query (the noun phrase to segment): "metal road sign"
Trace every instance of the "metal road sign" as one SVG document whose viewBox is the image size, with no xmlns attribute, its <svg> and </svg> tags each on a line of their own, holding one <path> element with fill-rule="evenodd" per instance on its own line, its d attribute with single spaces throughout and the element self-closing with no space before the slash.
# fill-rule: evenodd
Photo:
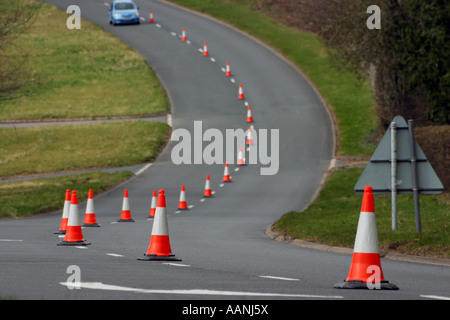
<svg viewBox="0 0 450 320">
<path fill-rule="evenodd" d="M 396 206 L 394 206 L 397 194 L 414 194 L 416 213 L 416 229 L 420 232 L 420 215 L 418 197 L 419 194 L 439 194 L 445 189 L 414 137 L 414 123 L 409 119 L 409 126 L 402 116 L 396 116 L 375 151 L 359 179 L 354 188 L 355 192 L 359 194 L 363 194 L 365 186 L 370 185 L 373 189 L 373 194 L 392 194 L 393 206 L 393 230 L 396 230 Z"/>
</svg>

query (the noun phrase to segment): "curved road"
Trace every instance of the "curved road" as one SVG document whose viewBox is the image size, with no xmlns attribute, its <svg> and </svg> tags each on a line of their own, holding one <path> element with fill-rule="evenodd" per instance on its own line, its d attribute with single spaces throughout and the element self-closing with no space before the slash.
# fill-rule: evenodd
<svg viewBox="0 0 450 320">
<path fill-rule="evenodd" d="M 172 124 L 174 129 L 187 129 L 194 140 L 194 121 L 201 121 L 203 131 L 214 127 L 225 135 L 227 129 L 246 129 L 246 102 L 251 105 L 256 129 L 271 129 L 279 129 L 279 171 L 274 175 L 260 175 L 261 163 L 244 167 L 230 166 L 233 182 L 222 185 L 223 164 L 192 164 L 174 165 L 170 152 L 177 142 L 170 143 L 154 163 L 131 180 L 95 198 L 96 217 L 102 228 L 83 228 L 84 236 L 91 245 L 83 249 L 55 246 L 61 239 L 52 233 L 59 227 L 60 213 L 18 220 L 0 220 L 0 265 L 1 295 L 27 299 L 312 299 L 419 299 L 423 296 L 450 296 L 447 284 L 450 270 L 446 267 L 382 260 L 383 270 L 386 278 L 400 287 L 400 291 L 355 291 L 334 289 L 332 285 L 346 278 L 352 256 L 295 247 L 273 241 L 264 234 L 265 229 L 287 211 L 304 209 L 314 197 L 333 157 L 334 146 L 332 122 L 320 98 L 300 73 L 291 65 L 267 47 L 222 23 L 159 1 L 136 1 L 145 20 L 138 26 L 111 27 L 107 21 L 107 8 L 104 1 L 50 0 L 64 10 L 71 4 L 80 5 L 82 17 L 91 20 L 128 43 L 148 60 L 168 90 L 172 106 Z M 166 194 L 171 246 L 175 255 L 183 260 L 175 263 L 137 261 L 147 251 L 153 222 L 147 219 L 153 189 L 165 189 Z M 136 223 L 114 223 L 120 216 L 124 188 L 129 190 L 131 211 Z M 64 285 L 70 275 L 66 270 L 71 264 L 80 267 L 83 290 L 70 290 Z M 186 184 L 187 202 L 193 207 L 188 211 L 176 212 L 181 184 Z M 214 198 L 204 200 L 202 196 L 207 173 L 211 175 L 211 185 L 215 193 Z M 238 100 L 238 83 L 244 84 L 245 100 Z M 231 64 L 232 77 L 226 77 L 223 71 L 228 60 Z M 147 23 L 147 14 L 152 9 L 157 21 L 153 24 Z M 209 57 L 204 57 L 198 49 L 208 42 Z M 183 42 L 180 37 L 182 28 L 186 28 L 189 42 Z M 80 215 L 84 214 L 84 204 L 80 204 Z M 203 142 L 204 148 L 211 142 Z"/>
</svg>

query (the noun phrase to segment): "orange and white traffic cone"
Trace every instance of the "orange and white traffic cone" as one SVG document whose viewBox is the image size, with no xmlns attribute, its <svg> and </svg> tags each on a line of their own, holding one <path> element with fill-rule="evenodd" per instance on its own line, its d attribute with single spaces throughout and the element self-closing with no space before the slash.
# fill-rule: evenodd
<svg viewBox="0 0 450 320">
<path fill-rule="evenodd" d="M 205 56 L 209 56 L 209 54 L 207 44 L 208 43 L 204 42 L 203 51 L 203 55 Z"/>
<path fill-rule="evenodd" d="M 160 189 L 158 197 L 156 211 L 151 234 L 150 243 L 147 252 L 143 258 L 138 258 L 138 260 L 147 261 L 182 261 L 178 258 L 172 253 L 169 236 L 168 223 L 166 208 L 165 191 Z"/>
<path fill-rule="evenodd" d="M 180 193 L 179 204 L 178 209 L 181 210 L 188 210 L 187 202 L 186 200 L 185 189 L 185 185 L 182 185 Z"/>
<path fill-rule="evenodd" d="M 247 123 L 253 123 L 254 121 L 252 115 L 251 106 L 248 106 L 247 117 Z"/>
<path fill-rule="evenodd" d="M 208 173 L 207 176 L 205 184 L 204 197 L 212 197 L 212 191 L 210 185 L 210 176 Z"/>
<path fill-rule="evenodd" d="M 154 23 L 154 19 L 153 12 L 154 11 L 150 10 L 149 15 L 149 23 Z"/>
<path fill-rule="evenodd" d="M 229 165 L 227 161 L 225 164 L 223 180 L 223 182 L 232 182 L 231 177 L 229 173 Z"/>
<path fill-rule="evenodd" d="M 243 86 L 241 83 L 239 86 L 239 92 L 238 99 L 241 100 L 245 99 L 245 96 L 243 92 Z"/>
<path fill-rule="evenodd" d="M 157 195 L 156 190 L 153 190 L 152 200 L 151 203 L 151 208 L 148 217 L 148 219 L 154 218 L 156 210 L 157 200 Z"/>
<path fill-rule="evenodd" d="M 71 200 L 71 193 L 69 189 L 67 189 L 66 192 L 64 204 L 61 221 L 60 227 L 58 231 L 53 234 L 66 234 L 67 225 L 69 216 L 69 211 Z"/>
<path fill-rule="evenodd" d="M 371 186 L 365 186 L 361 209 L 354 246 L 352 262 L 347 279 L 343 282 L 334 285 L 335 288 L 344 289 L 375 289 L 398 290 L 397 286 L 386 281 L 383 274 L 381 266 L 375 215 L 373 194 L 373 190 Z"/>
<path fill-rule="evenodd" d="M 124 197 L 123 199 L 121 216 L 118 222 L 134 222 L 134 220 L 132 219 L 130 207 L 129 202 L 128 190 L 126 188 L 124 192 Z"/>
<path fill-rule="evenodd" d="M 253 143 L 253 139 L 251 131 L 252 128 L 250 127 L 248 128 L 247 137 L 246 144 L 248 145 L 252 145 Z"/>
<path fill-rule="evenodd" d="M 182 35 L 181 39 L 183 42 L 187 41 L 186 33 L 186 29 L 184 27 L 182 30 Z"/>
<path fill-rule="evenodd" d="M 239 150 L 237 162 L 237 165 L 241 166 L 245 165 L 245 159 L 243 153 L 243 149 L 244 148 L 240 147 Z"/>
<path fill-rule="evenodd" d="M 226 74 L 227 77 L 232 75 L 230 66 L 230 62 L 227 61 L 225 74 Z"/>
<path fill-rule="evenodd" d="M 96 218 L 94 206 L 93 193 L 92 189 L 90 189 L 88 193 L 88 198 L 86 208 L 84 221 L 82 226 L 85 227 L 99 227 L 101 226 L 97 223 Z"/>
<path fill-rule="evenodd" d="M 69 210 L 69 217 L 68 221 L 67 228 L 64 240 L 59 243 L 58 246 L 85 246 L 91 243 L 86 243 L 82 233 L 81 224 L 81 220 L 79 215 L 78 204 L 77 192 L 73 189 L 71 197 L 71 202 Z"/>
</svg>

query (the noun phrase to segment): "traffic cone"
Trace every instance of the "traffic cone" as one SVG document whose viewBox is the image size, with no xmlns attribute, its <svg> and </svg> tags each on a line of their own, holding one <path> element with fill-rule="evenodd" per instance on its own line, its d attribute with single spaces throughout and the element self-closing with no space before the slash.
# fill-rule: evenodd
<svg viewBox="0 0 450 320">
<path fill-rule="evenodd" d="M 204 43 L 203 54 L 205 56 L 209 56 L 208 47 L 207 49 L 207 44 L 206 42 Z"/>
<path fill-rule="evenodd" d="M 225 164 L 223 180 L 223 182 L 232 182 L 231 178 L 229 174 L 229 166 L 227 161 Z"/>
<path fill-rule="evenodd" d="M 239 92 L 238 99 L 240 100 L 245 99 L 245 96 L 243 92 L 243 86 L 241 83 L 239 86 Z"/>
<path fill-rule="evenodd" d="M 149 16 L 149 23 L 154 23 L 153 11 L 151 10 L 150 9 Z"/>
<path fill-rule="evenodd" d="M 227 77 L 232 75 L 230 67 L 230 62 L 227 61 L 226 67 L 226 71 L 225 73 Z"/>
<path fill-rule="evenodd" d="M 237 162 L 237 165 L 241 166 L 245 165 L 245 161 L 243 153 L 243 150 L 241 146 L 239 149 L 239 150 Z"/>
<path fill-rule="evenodd" d="M 251 106 L 248 106 L 247 117 L 247 123 L 251 123 L 254 122 L 252 115 L 251 108 Z"/>
<path fill-rule="evenodd" d="M 184 27 L 182 30 L 182 41 L 187 41 L 186 33 L 186 29 Z"/>
<path fill-rule="evenodd" d="M 138 258 L 138 260 L 147 261 L 182 261 L 178 258 L 172 253 L 170 242 L 168 228 L 168 222 L 166 209 L 166 205 L 165 194 L 164 190 L 160 190 L 158 195 L 156 211 L 155 215 L 155 219 L 153 223 L 152 232 L 148 249 L 146 253 L 143 258 Z"/>
<path fill-rule="evenodd" d="M 253 140 L 251 131 L 251 127 L 248 128 L 247 137 L 246 143 L 247 145 L 251 145 L 253 144 Z"/>
<path fill-rule="evenodd" d="M 154 218 L 156 210 L 157 200 L 157 195 L 156 190 L 153 190 L 152 200 L 151 203 L 151 207 L 148 218 Z"/>
<path fill-rule="evenodd" d="M 212 197 L 212 191 L 210 185 L 210 176 L 208 173 L 207 176 L 205 184 L 204 197 Z"/>
<path fill-rule="evenodd" d="M 79 215 L 78 204 L 77 192 L 73 189 L 71 197 L 71 201 L 69 211 L 69 216 L 66 233 L 64 240 L 59 243 L 58 246 L 85 246 L 91 243 L 86 243 L 82 233 L 81 226 L 81 220 Z"/>
<path fill-rule="evenodd" d="M 58 231 L 53 234 L 66 234 L 67 225 L 69 216 L 69 211 L 71 200 L 71 194 L 69 189 L 67 189 L 66 192 L 63 210 L 62 215 L 61 223 L 60 226 L 59 231 Z"/>
<path fill-rule="evenodd" d="M 186 203 L 185 189 L 185 185 L 182 185 L 180 193 L 179 204 L 178 209 L 181 210 L 188 210 L 187 201 Z"/>
<path fill-rule="evenodd" d="M 384 278 L 381 266 L 377 232 L 375 217 L 374 201 L 373 196 L 373 190 L 371 186 L 365 186 L 361 209 L 354 246 L 352 262 L 347 279 L 343 282 L 334 284 L 334 288 L 345 289 L 375 289 L 398 290 L 397 286 L 388 282 Z"/>
<path fill-rule="evenodd" d="M 84 221 L 82 226 L 85 227 L 99 227 L 101 226 L 97 223 L 96 218 L 94 206 L 93 193 L 92 189 L 90 189 L 88 193 L 88 198 L 86 208 Z"/>
<path fill-rule="evenodd" d="M 134 220 L 132 219 L 129 202 L 128 194 L 128 190 L 126 188 L 124 192 L 124 197 L 123 199 L 121 216 L 118 222 L 134 222 Z"/>
</svg>

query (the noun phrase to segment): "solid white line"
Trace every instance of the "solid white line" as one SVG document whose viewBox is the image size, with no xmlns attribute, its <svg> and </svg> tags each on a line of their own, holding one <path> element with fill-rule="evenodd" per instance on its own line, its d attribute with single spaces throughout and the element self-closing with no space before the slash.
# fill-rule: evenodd
<svg viewBox="0 0 450 320">
<path fill-rule="evenodd" d="M 420 295 L 420 297 L 428 298 L 432 299 L 445 300 L 450 300 L 450 297 L 441 296 L 431 295 Z"/>
<path fill-rule="evenodd" d="M 144 167 L 137 171 L 135 175 L 137 176 L 141 174 L 149 168 L 152 164 L 150 163 L 144 166 Z"/>
<path fill-rule="evenodd" d="M 167 123 L 171 128 L 172 126 L 172 115 L 171 114 L 167 114 Z"/>
<path fill-rule="evenodd" d="M 343 299 L 343 296 L 332 296 L 318 295 L 296 294 L 273 293 L 255 292 L 233 291 L 208 290 L 206 289 L 176 289 L 172 290 L 154 289 L 143 289 L 104 284 L 100 282 L 60 282 L 61 285 L 69 287 L 74 287 L 74 286 L 86 289 L 133 292 L 137 293 L 158 294 L 196 295 L 217 296 L 236 296 L 259 297 L 282 297 L 305 298 Z"/>
<path fill-rule="evenodd" d="M 292 278 L 281 277 L 273 276 L 258 276 L 261 278 L 273 279 L 277 280 L 292 281 L 300 281 L 300 279 Z"/>
</svg>

